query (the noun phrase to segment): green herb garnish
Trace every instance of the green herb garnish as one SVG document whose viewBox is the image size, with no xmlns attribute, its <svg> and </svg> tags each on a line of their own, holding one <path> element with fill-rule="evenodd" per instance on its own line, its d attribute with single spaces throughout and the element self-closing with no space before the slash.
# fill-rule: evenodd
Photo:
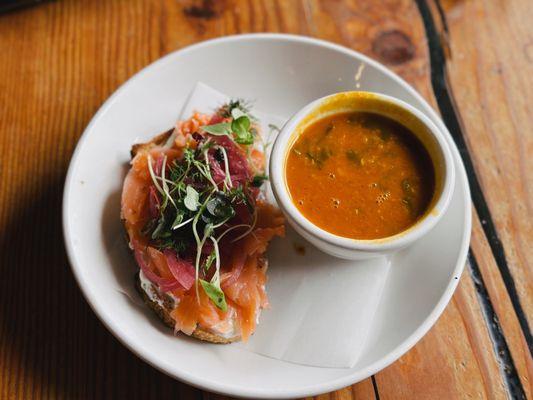
<svg viewBox="0 0 533 400">
<path fill-rule="evenodd" d="M 204 265 L 204 269 L 205 271 L 209 271 L 210 268 L 213 263 L 216 259 L 216 255 L 215 251 L 212 251 L 206 259 Z"/>
<path fill-rule="evenodd" d="M 231 126 L 232 131 L 235 133 L 235 141 L 240 144 L 253 144 L 254 140 L 254 136 L 250 129 L 250 118 L 239 109 L 237 108 L 232 111 L 233 120 Z"/>
<path fill-rule="evenodd" d="M 222 117 L 227 118 L 232 116 L 233 110 L 237 109 L 245 114 L 249 114 L 251 109 L 251 105 L 248 101 L 241 99 L 233 99 L 228 103 L 224 105 L 219 109 L 218 114 Z"/>
<path fill-rule="evenodd" d="M 151 239 L 156 239 L 162 237 L 162 233 L 163 234 L 166 222 L 163 214 L 158 221 L 158 223 L 156 227 L 152 233 L 151 237 L 153 238 Z"/>
<path fill-rule="evenodd" d="M 199 280 L 204 290 L 207 295 L 213 302 L 217 307 L 223 311 L 227 311 L 227 304 L 225 298 L 224 292 L 220 288 L 213 284 L 202 279 Z"/>
<path fill-rule="evenodd" d="M 160 250 L 172 249 L 179 255 L 189 254 L 196 249 L 195 270 L 197 297 L 200 286 L 220 310 L 227 311 L 227 306 L 224 294 L 220 286 L 220 267 L 221 259 L 218 242 L 228 233 L 235 232 L 235 236 L 230 239 L 236 242 L 254 230 L 257 214 L 249 191 L 251 186 L 260 186 L 267 177 L 258 173 L 250 182 L 236 183 L 232 181 L 228 151 L 210 136 L 205 136 L 195 149 L 189 148 L 184 149 L 182 157 L 169 162 L 166 156 L 158 160 L 154 160 L 148 154 L 148 168 L 152 182 L 157 192 L 159 216 L 149 220 L 142 229 L 143 234 L 151 238 L 153 246 Z M 201 127 L 203 131 L 215 136 L 227 136 L 237 143 L 247 145 L 254 143 L 256 131 L 251 122 L 255 120 L 249 113 L 248 105 L 240 100 L 230 102 L 217 112 L 225 118 L 231 118 L 231 121 Z M 254 222 L 232 225 L 230 220 L 236 216 L 236 207 L 240 204 L 246 204 Z M 206 258 L 202 252 L 207 241 L 213 243 L 213 249 Z M 224 181 L 219 180 L 220 170 L 213 163 L 213 158 L 224 171 Z M 208 281 L 203 278 L 208 275 L 213 277 Z M 216 183 L 213 176 L 217 176 Z"/>
<path fill-rule="evenodd" d="M 264 182 L 268 180 L 268 176 L 266 175 L 255 175 L 251 183 L 253 187 L 260 187 Z"/>
<path fill-rule="evenodd" d="M 186 187 L 186 195 L 183 201 L 185 207 L 191 211 L 195 211 L 198 209 L 199 205 L 199 193 L 190 185 Z"/>
<path fill-rule="evenodd" d="M 315 151 L 310 151 L 310 150 L 305 153 L 306 157 L 314 164 L 318 166 L 318 168 L 322 168 L 324 162 L 333 154 L 331 150 L 323 148 L 321 148 Z"/>
<path fill-rule="evenodd" d="M 227 220 L 231 218 L 235 215 L 235 211 L 232 206 L 229 197 L 225 193 L 221 192 L 217 192 L 208 202 L 206 206 L 207 214 L 205 212 L 202 216 L 203 220 L 209 223 L 219 223 L 223 220 Z"/>
<path fill-rule="evenodd" d="M 233 120 L 230 122 L 225 122 L 204 126 L 201 128 L 206 132 L 218 136 L 227 136 L 233 139 L 237 143 L 246 145 L 253 144 L 254 140 L 254 129 L 251 128 L 251 118 L 245 107 L 233 106 L 223 113 Z"/>
<path fill-rule="evenodd" d="M 347 150 L 345 154 L 348 159 L 356 164 L 356 165 L 361 166 L 361 157 L 358 153 L 353 150 Z"/>
<path fill-rule="evenodd" d="M 202 130 L 213 135 L 220 136 L 222 136 L 227 135 L 227 136 L 231 135 L 231 123 L 227 122 L 222 122 L 224 123 L 219 123 L 211 125 L 207 125 L 202 127 Z"/>
</svg>

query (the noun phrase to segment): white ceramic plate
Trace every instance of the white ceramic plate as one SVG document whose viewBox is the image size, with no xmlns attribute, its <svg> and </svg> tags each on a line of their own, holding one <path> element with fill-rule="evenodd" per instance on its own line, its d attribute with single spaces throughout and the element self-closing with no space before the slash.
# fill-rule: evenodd
<svg viewBox="0 0 533 400">
<path fill-rule="evenodd" d="M 80 139 L 69 168 L 64 194 L 63 215 L 66 246 L 75 277 L 87 300 L 108 329 L 136 354 L 157 368 L 187 383 L 209 390 L 236 396 L 271 398 L 301 397 L 334 390 L 364 379 L 390 364 L 411 348 L 433 325 L 451 298 L 465 263 L 471 228 L 471 206 L 467 178 L 457 150 L 447 130 L 434 111 L 412 87 L 381 65 L 356 52 L 324 41 L 290 35 L 258 34 L 227 37 L 198 44 L 168 55 L 142 70 L 115 92 L 99 110 Z M 331 93 L 355 89 L 354 77 L 361 62 L 365 64 L 359 89 L 379 92 L 400 98 L 422 111 L 445 132 L 453 150 L 457 173 L 454 195 L 446 215 L 433 231 L 414 246 L 395 256 L 384 294 L 363 353 L 356 365 L 349 369 L 320 368 L 303 366 L 270 359 L 233 346 L 208 345 L 182 336 L 175 337 L 144 307 L 137 304 L 132 281 L 133 261 L 125 245 L 119 215 L 120 191 L 131 144 L 149 138 L 173 125 L 180 109 L 195 82 L 202 81 L 231 96 L 256 99 L 255 106 L 265 112 L 287 117 L 312 100 Z"/>
</svg>

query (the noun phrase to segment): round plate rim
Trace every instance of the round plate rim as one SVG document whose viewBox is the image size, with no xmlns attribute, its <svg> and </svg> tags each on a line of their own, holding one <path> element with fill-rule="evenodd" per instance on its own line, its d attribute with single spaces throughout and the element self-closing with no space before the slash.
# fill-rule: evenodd
<svg viewBox="0 0 533 400">
<path fill-rule="evenodd" d="M 146 66 L 123 83 L 102 105 L 88 124 L 80 138 L 72 155 L 64 185 L 62 214 L 63 224 L 63 234 L 69 263 L 76 281 L 89 305 L 108 330 L 127 348 L 146 362 L 166 374 L 198 388 L 239 397 L 278 398 L 304 397 L 336 390 L 363 380 L 390 365 L 413 347 L 429 330 L 440 316 L 449 302 L 457 286 L 459 279 L 452 278 L 433 310 L 413 333 L 390 353 L 363 369 L 346 376 L 324 383 L 280 391 L 274 389 L 266 390 L 236 387 L 230 384 L 215 383 L 184 371 L 174 372 L 158 362 L 157 357 L 127 342 L 122 336 L 122 329 L 110 318 L 106 318 L 105 312 L 97 308 L 91 292 L 85 288 L 78 270 L 78 262 L 69 229 L 69 196 L 74 178 L 75 167 L 82 148 L 96 122 L 113 104 L 121 92 L 135 80 L 153 68 L 162 65 L 186 54 L 204 47 L 215 46 L 219 44 L 243 41 L 274 40 L 315 45 L 337 51 L 365 62 L 397 82 L 426 108 L 423 112 L 430 115 L 444 133 L 451 147 L 454 159 L 458 166 L 456 179 L 460 179 L 465 193 L 464 200 L 465 215 L 463 237 L 453 276 L 459 278 L 465 266 L 470 240 L 472 223 L 470 193 L 465 167 L 450 133 L 438 115 L 422 96 L 409 84 L 395 73 L 380 63 L 356 51 L 340 45 L 320 39 L 291 34 L 269 33 L 252 33 L 224 36 L 196 43 L 170 53 Z"/>
</svg>

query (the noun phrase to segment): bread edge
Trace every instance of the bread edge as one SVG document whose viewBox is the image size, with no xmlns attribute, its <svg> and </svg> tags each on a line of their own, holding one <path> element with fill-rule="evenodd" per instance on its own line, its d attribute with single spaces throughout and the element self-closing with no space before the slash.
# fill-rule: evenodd
<svg viewBox="0 0 533 400">
<path fill-rule="evenodd" d="M 172 310 L 170 307 L 166 308 L 158 303 L 157 301 L 151 299 L 144 289 L 142 288 L 139 273 L 135 274 L 135 286 L 142 298 L 145 304 L 154 311 L 163 322 L 170 328 L 174 329 L 175 325 L 175 321 L 170 314 Z M 201 328 L 197 327 L 191 336 L 200 340 L 218 344 L 227 344 L 241 340 L 240 336 L 236 336 L 228 338 L 209 332 Z M 160 300 L 163 305 L 170 304 L 169 299 L 163 298 L 155 288 L 151 285 L 151 289 L 158 300 Z"/>
<path fill-rule="evenodd" d="M 148 142 L 140 143 L 133 144 L 130 151 L 131 158 L 133 159 L 140 151 L 147 150 L 155 146 L 160 146 L 166 143 L 168 139 L 171 135 L 175 128 L 172 128 L 154 137 Z"/>
</svg>

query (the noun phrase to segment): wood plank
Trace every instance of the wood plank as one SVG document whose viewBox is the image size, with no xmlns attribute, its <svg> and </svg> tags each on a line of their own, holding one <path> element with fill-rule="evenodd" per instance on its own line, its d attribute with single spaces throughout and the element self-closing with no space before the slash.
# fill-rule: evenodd
<svg viewBox="0 0 533 400">
<path fill-rule="evenodd" d="M 491 343 L 485 323 L 479 316 L 480 311 L 472 281 L 464 276 L 451 302 L 443 315 L 427 336 L 397 362 L 376 375 L 381 399 L 410 399 L 414 398 L 431 399 L 462 399 L 466 398 L 499 399 L 506 399 L 506 390 L 499 373 L 497 361 L 490 354 Z"/>
<path fill-rule="evenodd" d="M 0 235 L 0 271 L 4 279 L 0 280 L 0 398 L 51 397 L 55 398 L 118 397 L 142 398 L 167 397 L 191 398 L 200 396 L 200 392 L 167 377 L 142 362 L 124 348 L 104 329 L 84 302 L 70 274 L 61 241 L 60 200 L 62 185 L 69 158 L 77 139 L 97 108 L 117 86 L 142 67 L 166 53 L 197 41 L 226 34 L 268 30 L 312 35 L 341 43 L 383 61 L 409 81 L 434 104 L 429 77 L 429 61 L 423 25 L 413 1 L 312 1 L 140 1 L 107 2 L 71 1 L 57 2 L 0 16 L 0 48 L 5 59 L 0 66 L 0 85 L 0 131 L 9 133 L 0 136 L 0 148 L 5 156 L 0 159 L 0 220 L 5 228 Z M 443 393 L 447 398 L 462 398 L 463 394 L 503 397 L 505 390 L 471 279 L 466 273 L 454 300 L 434 329 L 414 349 L 375 378 L 381 398 L 411 398 L 415 394 L 423 398 Z M 321 398 L 374 398 L 372 381 L 368 380 Z M 495 276 L 492 292 L 500 293 L 502 284 Z M 511 321 L 506 323 L 512 332 L 517 323 Z M 49 288 L 46 296 L 39 296 L 43 287 Z M 499 313 L 509 310 L 504 303 Z"/>
<path fill-rule="evenodd" d="M 449 31 L 450 56 L 447 62 L 448 83 L 453 94 L 466 136 L 467 144 L 475 164 L 477 174 L 492 216 L 499 237 L 504 247 L 506 260 L 521 308 L 521 314 L 531 328 L 533 314 L 533 246 L 533 226 L 529 217 L 533 212 L 533 132 L 533 92 L 528 88 L 533 88 L 533 42 L 531 26 L 533 11 L 530 0 L 519 0 L 510 2 L 472 1 L 441 1 Z M 489 221 L 481 220 L 484 225 Z"/>
<path fill-rule="evenodd" d="M 447 50 L 447 82 L 455 104 L 466 104 L 466 107 L 456 107 L 470 153 L 474 159 L 475 170 L 483 188 L 483 179 L 499 167 L 485 161 L 501 152 L 507 152 L 506 146 L 517 146 L 531 147 L 532 137 L 517 129 L 508 116 L 494 116 L 485 104 L 487 100 L 483 95 L 487 93 L 482 81 L 505 81 L 507 75 L 487 76 L 486 71 L 491 67 L 502 68 L 492 64 L 496 60 L 490 55 L 494 52 L 506 52 L 508 48 L 498 49 L 505 44 L 492 43 L 492 47 L 486 48 L 479 41 L 483 30 L 506 24 L 502 34 L 510 29 L 510 24 L 518 23 L 524 29 L 524 19 L 511 18 L 509 13 L 484 13 L 479 7 L 493 7 L 494 3 L 461 4 L 463 2 L 431 2 L 435 21 L 443 20 L 440 25 Z M 531 355 L 531 342 L 527 342 L 524 332 L 529 332 L 526 318 L 532 315 L 529 299 L 533 293 L 530 273 L 531 263 L 521 264 L 516 258 L 516 243 L 511 242 L 508 235 L 500 235 L 506 254 L 508 269 L 517 288 L 516 294 L 508 290 L 497 265 L 502 260 L 495 260 L 487 238 L 494 242 L 495 238 L 487 227 L 486 216 L 480 218 L 476 213 L 474 219 L 472 247 L 503 332 L 526 396 L 531 397 L 532 393 L 533 363 Z M 489 193 L 485 195 L 491 209 L 491 216 L 495 221 L 497 233 L 501 232 L 501 214 L 498 208 L 494 210 L 490 202 L 490 195 L 496 195 L 498 204 L 503 200 L 500 195 L 508 196 L 508 180 L 512 180 L 512 185 L 528 187 L 528 176 L 524 176 L 519 169 L 508 176 L 498 172 L 499 182 L 491 181 Z M 499 106 L 509 111 L 510 103 L 500 99 L 515 96 L 522 98 L 524 94 L 516 87 L 504 84 L 505 92 L 495 91 L 489 95 L 492 100 L 498 99 Z M 501 135 L 514 136 L 512 141 L 495 144 L 485 129 L 485 125 L 496 121 L 507 133 Z M 513 233 L 513 241 L 531 238 L 528 233 L 517 228 Z M 520 194 L 515 193 L 507 199 L 507 206 L 516 207 L 522 198 Z M 512 301 L 519 302 L 523 313 L 522 328 Z M 531 160 L 524 160 L 523 154 L 515 154 L 514 159 L 506 161 L 519 164 L 525 162 L 531 164 Z M 528 119 L 520 121 L 525 125 L 529 124 L 529 132 L 533 127 L 533 118 L 530 114 Z M 500 54 L 503 62 L 507 63 L 507 74 L 514 74 L 504 54 Z M 473 30 L 471 20 L 474 15 L 482 18 Z M 527 13 L 527 8 L 522 1 L 523 12 Z M 518 2 L 509 7 L 520 6 Z M 482 192 L 488 193 L 486 186 Z M 516 70 L 516 63 L 511 67 Z M 468 79 L 470 73 L 474 78 Z M 503 146 L 498 150 L 495 146 Z"/>
<path fill-rule="evenodd" d="M 472 243 L 471 245 L 472 251 L 478 262 L 479 267 L 483 276 L 485 286 L 488 292 L 498 318 L 499 324 L 503 333 L 523 389 L 527 398 L 533 397 L 533 389 L 531 383 L 533 380 L 533 360 L 529 351 L 527 344 L 516 315 L 513 311 L 513 307 L 508 293 L 506 290 L 493 257 L 488 243 L 481 226 L 480 220 L 476 213 L 473 222 Z M 504 372 L 508 374 L 509 366 L 503 364 L 499 366 Z"/>
</svg>

